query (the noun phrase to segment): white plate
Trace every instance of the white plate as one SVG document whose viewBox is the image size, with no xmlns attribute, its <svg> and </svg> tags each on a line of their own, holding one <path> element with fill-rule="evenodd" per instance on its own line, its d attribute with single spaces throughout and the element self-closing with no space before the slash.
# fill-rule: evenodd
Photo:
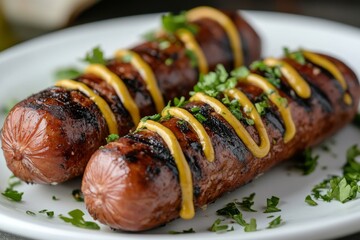
<svg viewBox="0 0 360 240">
<path fill-rule="evenodd" d="M 102 225 L 100 231 L 84 230 L 66 224 L 56 217 L 52 219 L 38 215 L 34 217 L 24 214 L 28 210 L 35 212 L 44 209 L 54 210 L 56 214 L 65 214 L 76 207 L 85 211 L 84 204 L 73 201 L 71 194 L 72 190 L 80 187 L 79 179 L 59 186 L 23 185 L 17 188 L 25 192 L 21 203 L 14 203 L 0 196 L 0 229 L 6 231 L 37 239 L 209 239 L 322 239 L 337 237 L 359 231 L 360 211 L 360 199 L 344 204 L 334 203 L 321 203 L 316 207 L 311 207 L 304 202 L 305 196 L 309 194 L 312 186 L 324 179 L 329 174 L 340 174 L 340 168 L 344 163 L 346 148 L 360 141 L 360 131 L 349 125 L 335 136 L 336 145 L 331 150 L 337 154 L 337 158 L 316 148 L 321 157 L 319 166 L 313 174 L 305 177 L 296 172 L 288 172 L 286 163 L 277 167 L 246 186 L 219 199 L 215 204 L 211 204 L 206 211 L 198 211 L 196 216 L 192 221 L 176 220 L 164 227 L 138 234 L 112 232 L 108 227 Z M 127 47 L 141 40 L 141 34 L 157 27 L 159 23 L 159 15 L 143 15 L 98 22 L 61 31 L 22 44 L 0 54 L 0 103 L 3 104 L 13 98 L 21 99 L 52 84 L 54 70 L 59 67 L 77 64 L 86 51 L 97 45 L 101 46 L 109 57 L 118 47 Z M 277 56 L 281 54 L 283 45 L 294 49 L 300 46 L 329 53 L 342 59 L 352 67 L 359 76 L 360 70 L 360 33 L 359 29 L 332 22 L 312 18 L 283 14 L 259 12 L 244 12 L 246 18 L 254 25 L 261 35 L 264 43 L 264 56 Z M 246 233 L 238 226 L 235 231 L 222 234 L 213 233 L 207 230 L 216 218 L 216 210 L 235 198 L 241 199 L 253 192 L 256 193 L 255 201 L 256 209 L 263 209 L 267 197 L 276 196 L 281 198 L 280 213 L 286 224 L 276 229 L 265 229 L 270 220 L 260 211 L 251 214 L 245 212 L 245 218 L 256 217 L 259 231 Z M 6 181 L 11 174 L 6 167 L 2 155 L 0 161 L 0 191 L 4 191 L 7 185 Z M 169 230 L 185 230 L 193 227 L 197 233 L 191 234 L 168 235 Z M 52 195 L 59 197 L 59 201 L 52 201 Z M 327 170 L 322 170 L 321 166 L 327 166 Z M 86 214 L 86 219 L 91 220 L 90 216 Z"/>
</svg>

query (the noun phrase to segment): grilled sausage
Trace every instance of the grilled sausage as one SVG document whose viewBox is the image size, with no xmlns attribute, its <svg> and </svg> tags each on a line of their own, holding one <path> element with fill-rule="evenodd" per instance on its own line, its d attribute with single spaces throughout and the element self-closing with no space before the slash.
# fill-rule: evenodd
<svg viewBox="0 0 360 240">
<path fill-rule="evenodd" d="M 11 110 L 5 121 L 1 134 L 3 150 L 7 165 L 14 175 L 27 182 L 38 183 L 60 183 L 82 174 L 91 155 L 95 150 L 106 143 L 105 139 L 109 134 L 108 125 L 96 104 L 78 90 L 69 90 L 59 87 L 51 87 L 20 102 Z M 199 76 L 199 71 L 197 67 L 192 66 L 183 42 L 166 36 L 161 36 L 158 40 L 146 42 L 132 49 L 150 66 L 156 78 L 159 88 L 165 103 L 177 96 L 186 96 L 196 82 Z M 195 37 L 205 55 L 210 70 L 214 68 L 216 64 L 220 63 L 230 70 L 233 66 L 233 56 L 230 46 L 230 42 L 225 31 L 219 23 L 207 18 L 203 18 L 194 22 L 198 27 L 198 32 Z M 106 67 L 122 79 L 139 109 L 140 115 L 144 116 L 154 114 L 156 110 L 154 102 L 140 73 L 129 63 L 113 59 L 107 61 Z M 130 115 L 111 86 L 97 75 L 86 73 L 75 80 L 85 84 L 107 102 L 115 116 L 120 137 L 126 134 L 135 126 Z M 248 64 L 259 56 L 261 49 L 259 37 L 249 24 L 235 12 L 226 13 L 234 23 L 241 38 L 244 56 L 244 62 Z M 169 41 L 170 45 L 164 49 L 160 46 L 160 41 Z M 166 60 L 172 58 L 172 64 L 166 64 Z"/>
<path fill-rule="evenodd" d="M 180 145 L 192 174 L 194 202 L 195 207 L 200 207 L 212 202 L 225 193 L 242 186 L 280 162 L 290 158 L 306 148 L 317 144 L 333 134 L 351 121 L 355 114 L 358 106 L 360 91 L 358 80 L 352 70 L 339 60 L 325 55 L 320 55 L 336 66 L 344 77 L 348 88 L 345 92 L 329 71 L 308 61 L 304 65 L 290 58 L 283 58 L 283 62 L 289 63 L 306 81 L 311 88 L 311 97 L 307 99 L 300 98 L 289 85 L 282 74 L 280 88 L 277 89 L 281 97 L 286 99 L 297 133 L 285 144 L 284 136 L 286 129 L 284 122 L 277 108 L 272 105 L 261 118 L 269 138 L 270 150 L 265 157 L 255 157 L 227 121 L 210 106 L 200 101 L 191 101 L 182 107 L 191 113 L 195 106 L 205 119 L 202 123 L 211 140 L 215 154 L 215 161 L 207 162 L 198 137 L 193 128 L 187 123 L 175 117 L 161 120 L 161 124 L 172 131 Z M 113 228 L 129 231 L 144 231 L 162 225 L 178 217 L 183 197 L 179 181 L 179 172 L 169 148 L 158 133 L 145 129 L 127 135 L 95 152 L 88 164 L 83 177 L 82 188 L 87 209 L 94 218 Z M 244 92 L 253 103 L 261 100 L 263 90 L 254 85 L 241 82 L 235 87 Z M 259 135 L 255 126 L 241 122 L 255 142 L 260 143 Z M 343 97 L 345 93 L 352 97 L 352 103 L 345 103 Z M 266 72 L 257 70 L 257 74 L 266 75 Z"/>
</svg>

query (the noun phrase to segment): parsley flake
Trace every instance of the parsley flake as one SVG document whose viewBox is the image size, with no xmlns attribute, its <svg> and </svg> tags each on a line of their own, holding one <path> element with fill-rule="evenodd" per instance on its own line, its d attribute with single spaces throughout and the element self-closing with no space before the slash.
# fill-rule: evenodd
<svg viewBox="0 0 360 240">
<path fill-rule="evenodd" d="M 85 221 L 83 217 L 85 215 L 81 210 L 77 209 L 71 211 L 67 214 L 71 217 L 66 217 L 62 215 L 59 215 L 59 218 L 66 222 L 71 224 L 77 227 L 81 228 L 98 230 L 100 229 L 99 225 L 94 222 L 89 221 Z"/>
<path fill-rule="evenodd" d="M 170 231 L 167 233 L 172 234 L 183 234 L 192 233 L 196 233 L 194 229 L 193 228 L 189 228 L 191 229 L 180 231 Z"/>
<path fill-rule="evenodd" d="M 272 198 L 267 198 L 267 206 L 264 212 L 264 213 L 268 213 L 277 212 L 281 211 L 281 209 L 277 208 L 277 206 L 280 200 L 281 199 L 275 196 L 270 197 Z"/>
<path fill-rule="evenodd" d="M 23 192 L 19 192 L 13 188 L 21 184 L 21 181 L 13 175 L 9 177 L 8 182 L 8 186 L 5 190 L 5 191 L 1 193 L 2 195 L 8 199 L 16 202 L 20 202 L 24 193 Z"/>
<path fill-rule="evenodd" d="M 180 99 L 176 97 L 173 99 L 173 103 L 175 107 L 181 107 L 185 105 L 188 101 L 187 102 L 184 96 L 183 96 L 181 97 L 180 98 Z"/>
<path fill-rule="evenodd" d="M 229 229 L 229 225 L 227 224 L 222 224 L 220 223 L 224 220 L 220 219 L 216 219 L 212 225 L 209 229 L 210 231 L 214 232 L 218 232 L 233 231 L 234 229 L 233 227 Z"/>
<path fill-rule="evenodd" d="M 42 209 L 44 210 L 40 210 L 39 213 L 43 214 L 44 213 L 49 217 L 53 217 L 54 215 L 54 211 L 49 211 L 46 209 Z"/>
<path fill-rule="evenodd" d="M 186 49 L 185 51 L 185 55 L 187 56 L 190 61 L 191 68 L 192 67 L 194 68 L 198 66 L 198 60 L 197 56 L 194 51 L 190 50 L 191 49 Z"/>
<path fill-rule="evenodd" d="M 55 196 L 52 196 L 52 200 L 56 201 L 61 200 Z"/>
<path fill-rule="evenodd" d="M 104 54 L 100 47 L 98 46 L 96 47 L 95 47 L 89 52 L 87 52 L 85 58 L 81 60 L 83 61 L 92 64 L 105 64 L 106 62 L 104 58 Z"/>
<path fill-rule="evenodd" d="M 108 143 L 113 142 L 119 139 L 121 137 L 117 134 L 110 134 L 110 136 L 109 134 L 107 138 L 106 136 L 106 142 Z"/>
<path fill-rule="evenodd" d="M 79 202 L 84 202 L 84 199 L 83 194 L 80 189 L 76 189 L 72 191 L 72 195 L 75 200 Z"/>
<path fill-rule="evenodd" d="M 267 228 L 270 229 L 278 227 L 283 223 L 281 217 L 282 216 L 279 216 L 277 217 L 270 222 Z"/>
<path fill-rule="evenodd" d="M 255 218 L 251 218 L 249 223 L 245 225 L 244 230 L 246 232 L 252 232 L 257 230 L 257 225 L 256 220 Z"/>
<path fill-rule="evenodd" d="M 303 175 L 308 175 L 314 171 L 318 163 L 319 155 L 315 155 L 315 157 L 312 153 L 312 149 L 311 148 L 307 148 L 302 154 L 302 161 L 298 162 L 296 166 L 299 169 L 303 171 Z"/>
<path fill-rule="evenodd" d="M 283 48 L 285 56 L 296 61 L 297 62 L 302 65 L 304 65 L 306 61 L 305 62 L 305 57 L 303 55 L 301 51 L 290 52 L 290 50 L 286 47 Z"/>
<path fill-rule="evenodd" d="M 54 76 L 55 74 L 55 80 L 66 79 L 74 79 L 80 76 L 81 75 L 81 71 L 80 70 L 73 67 L 69 67 L 67 68 L 63 68 L 56 70 Z"/>
<path fill-rule="evenodd" d="M 174 34 L 177 30 L 182 29 L 186 29 L 193 33 L 194 34 L 196 34 L 198 30 L 197 26 L 187 21 L 186 12 L 182 12 L 179 14 L 168 13 L 162 16 L 162 26 L 165 31 L 171 34 Z"/>
<path fill-rule="evenodd" d="M 281 84 L 280 77 L 282 76 L 281 73 L 279 66 L 270 67 L 266 65 L 263 61 L 255 61 L 250 65 L 250 69 L 252 70 L 256 70 L 260 71 L 264 73 L 264 77 L 273 85 L 278 88 L 280 88 L 280 82 Z"/>
<path fill-rule="evenodd" d="M 249 194 L 251 195 L 247 197 L 244 197 L 242 202 L 238 202 L 238 204 L 242 210 L 250 212 L 256 212 L 256 210 L 252 209 L 253 204 L 254 206 L 254 201 L 255 193 L 251 193 L 253 194 Z"/>
<path fill-rule="evenodd" d="M 27 209 L 26 214 L 30 216 L 34 216 L 37 215 L 33 212 L 29 210 L 28 211 Z"/>
<path fill-rule="evenodd" d="M 319 204 L 313 200 L 310 195 L 307 195 L 305 199 L 305 202 L 309 204 L 311 206 L 315 206 Z"/>
<path fill-rule="evenodd" d="M 266 109 L 270 107 L 268 102 L 267 100 L 263 100 L 263 101 L 255 103 L 255 107 L 257 111 L 260 115 L 264 115 L 266 113 Z"/>
<path fill-rule="evenodd" d="M 144 117 L 139 121 L 146 122 L 147 120 L 158 121 L 161 119 L 161 115 L 159 114 L 155 114 L 153 115 Z"/>
</svg>

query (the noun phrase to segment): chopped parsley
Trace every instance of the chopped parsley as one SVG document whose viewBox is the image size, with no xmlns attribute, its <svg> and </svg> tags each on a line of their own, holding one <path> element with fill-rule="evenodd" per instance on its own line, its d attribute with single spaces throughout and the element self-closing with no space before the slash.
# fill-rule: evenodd
<svg viewBox="0 0 360 240">
<path fill-rule="evenodd" d="M 235 87 L 237 83 L 237 78 L 233 76 L 229 78 L 229 75 L 224 67 L 224 66 L 219 64 L 218 66 L 217 64 L 215 71 L 209 73 L 205 75 L 201 75 L 198 82 L 194 87 L 194 91 L 189 94 L 193 95 L 197 92 L 202 92 L 212 97 L 217 97 L 220 93 L 224 91 Z"/>
<path fill-rule="evenodd" d="M 84 202 L 84 199 L 83 194 L 80 189 L 76 189 L 72 191 L 72 195 L 75 200 L 79 202 Z"/>
<path fill-rule="evenodd" d="M 52 200 L 57 201 L 60 199 L 55 196 L 52 196 Z"/>
<path fill-rule="evenodd" d="M 21 184 L 21 181 L 13 175 L 9 177 L 8 182 L 8 186 L 5 190 L 5 191 L 1 193 L 2 195 L 8 199 L 16 202 L 20 202 L 24 193 L 23 192 L 19 192 L 13 188 Z"/>
<path fill-rule="evenodd" d="M 160 50 L 164 50 L 168 48 L 168 46 L 169 48 L 171 44 L 170 41 L 166 40 L 161 40 L 160 42 L 159 40 L 158 46 Z"/>
<path fill-rule="evenodd" d="M 346 163 L 343 167 L 343 176 L 332 176 L 324 180 L 320 183 L 313 187 L 312 191 L 312 195 L 317 199 L 321 199 L 326 202 L 329 202 L 333 200 L 336 200 L 342 203 L 347 202 L 356 198 L 358 193 L 360 192 L 360 188 L 358 184 L 360 180 L 360 163 L 356 162 L 356 158 L 360 156 L 360 150 L 356 144 L 347 150 L 346 159 Z"/>
<path fill-rule="evenodd" d="M 302 65 L 304 65 L 306 61 L 305 62 L 305 57 L 303 55 L 301 51 L 290 52 L 288 48 L 286 47 L 283 48 L 285 56 L 296 61 L 297 62 Z"/>
<path fill-rule="evenodd" d="M 264 115 L 266 113 L 266 109 L 270 107 L 269 104 L 270 103 L 266 100 L 265 100 L 255 103 L 255 107 L 257 111 L 260 115 Z"/>
<path fill-rule="evenodd" d="M 39 213 L 44 214 L 44 213 L 49 217 L 53 217 L 54 215 L 54 211 L 49 211 L 46 209 L 42 209 L 44 210 L 40 210 Z"/>
<path fill-rule="evenodd" d="M 106 62 L 104 58 L 104 54 L 100 47 L 98 46 L 96 47 L 95 47 L 89 52 L 87 52 L 85 58 L 81 60 L 83 61 L 92 64 L 105 64 Z"/>
<path fill-rule="evenodd" d="M 167 233 L 172 234 L 183 234 L 192 233 L 196 233 L 194 229 L 193 228 L 189 228 L 191 229 L 180 231 L 170 231 Z"/>
<path fill-rule="evenodd" d="M 180 98 L 180 99 L 176 97 L 173 99 L 173 103 L 175 107 L 181 107 L 185 105 L 188 101 L 187 102 L 184 96 L 183 96 L 181 97 Z"/>
<path fill-rule="evenodd" d="M 239 67 L 233 70 L 230 75 L 237 78 L 238 79 L 243 79 L 247 77 L 250 73 L 249 69 L 247 67 L 243 66 Z"/>
<path fill-rule="evenodd" d="M 124 55 L 121 59 L 123 63 L 130 63 L 132 59 L 133 56 L 131 54 L 128 54 Z"/>
<path fill-rule="evenodd" d="M 26 213 L 28 215 L 33 216 L 37 215 L 35 213 L 29 210 L 27 210 Z"/>
<path fill-rule="evenodd" d="M 217 218 L 209 229 L 210 231 L 215 232 L 220 232 L 233 231 L 234 229 L 232 226 L 229 230 L 229 225 L 227 224 L 222 224 L 222 222 L 223 220 L 219 218 L 218 220 Z"/>
<path fill-rule="evenodd" d="M 55 74 L 55 80 L 66 79 L 74 79 L 80 76 L 81 75 L 81 71 L 80 70 L 73 67 L 69 67 L 67 68 L 63 68 L 56 70 L 54 76 Z"/>
<path fill-rule="evenodd" d="M 193 53 L 195 52 L 189 49 L 186 49 L 185 51 L 185 55 L 187 56 L 190 61 L 191 68 L 192 66 L 193 68 L 197 67 L 199 63 L 198 64 L 198 59 L 195 53 Z"/>
<path fill-rule="evenodd" d="M 84 214 L 81 210 L 77 209 L 76 209 L 74 210 L 73 210 L 68 213 L 70 217 L 66 217 L 62 215 L 59 215 L 59 218 L 66 222 L 71 224 L 77 227 L 81 228 L 98 230 L 100 229 L 99 225 L 94 222 L 89 221 L 85 221 L 83 217 L 84 215 Z"/>
<path fill-rule="evenodd" d="M 241 111 L 241 107 L 240 102 L 236 99 L 234 99 L 230 101 L 227 95 L 224 95 L 226 96 L 222 99 L 222 103 L 226 106 L 227 106 L 231 113 L 240 121 L 244 119 L 243 115 Z"/>
<path fill-rule="evenodd" d="M 189 110 L 193 113 L 195 113 L 194 116 L 200 123 L 202 123 L 208 119 L 200 113 L 200 109 L 201 111 L 200 107 L 193 107 Z"/>
<path fill-rule="evenodd" d="M 251 218 L 249 223 L 245 225 L 244 230 L 246 232 L 252 232 L 257 230 L 257 225 L 256 220 L 255 218 Z"/>
<path fill-rule="evenodd" d="M 316 202 L 312 199 L 310 195 L 307 195 L 305 199 L 305 202 L 309 204 L 310 206 L 314 206 L 318 205 L 317 202 Z"/>
<path fill-rule="evenodd" d="M 296 164 L 296 167 L 301 170 L 302 170 L 303 174 L 304 175 L 308 175 L 314 171 L 318 163 L 319 155 L 313 155 L 312 150 L 311 148 L 307 148 L 302 154 L 301 159 L 301 161 Z"/>
<path fill-rule="evenodd" d="M 277 212 L 281 211 L 281 209 L 277 208 L 277 206 L 280 200 L 281 199 L 275 196 L 270 197 L 272 198 L 267 198 L 267 205 L 265 210 L 264 213 L 268 213 Z"/>
<path fill-rule="evenodd" d="M 197 26 L 187 21 L 186 12 L 182 12 L 179 14 L 168 13 L 162 16 L 162 26 L 165 31 L 171 34 L 174 34 L 177 30 L 182 29 L 186 29 L 193 33 L 194 34 L 196 34 L 198 30 Z"/>
<path fill-rule="evenodd" d="M 246 197 L 243 198 L 242 202 L 237 202 L 237 203 L 243 211 L 254 212 L 256 212 L 256 210 L 252 209 L 253 204 L 254 206 L 254 201 L 255 193 L 251 193 L 253 194 L 250 194 L 250 196 Z"/>
<path fill-rule="evenodd" d="M 263 61 L 255 61 L 250 65 L 250 69 L 253 70 L 257 70 L 263 72 L 266 79 L 273 85 L 278 88 L 280 88 L 280 84 L 281 82 L 280 80 L 281 76 L 281 72 L 279 66 L 270 67 L 266 65 Z"/>
<path fill-rule="evenodd" d="M 152 31 L 149 31 L 142 35 L 142 37 L 143 39 L 151 42 L 151 41 L 155 41 L 157 39 L 156 32 L 155 30 L 150 30 Z"/>
<path fill-rule="evenodd" d="M 153 115 L 144 117 L 140 120 L 143 122 L 146 122 L 147 120 L 158 121 L 161 119 L 161 115 L 159 114 L 155 114 Z"/>
<path fill-rule="evenodd" d="M 106 142 L 108 143 L 113 142 L 119 139 L 121 137 L 117 134 L 110 134 L 110 136 L 109 134 L 107 138 L 106 136 Z"/>
<path fill-rule="evenodd" d="M 282 216 L 279 216 L 277 217 L 270 222 L 267 228 L 270 229 L 278 227 L 283 223 L 281 217 Z"/>
<path fill-rule="evenodd" d="M 173 64 L 174 60 L 171 58 L 167 58 L 164 63 L 165 63 L 166 66 L 171 66 Z"/>
</svg>

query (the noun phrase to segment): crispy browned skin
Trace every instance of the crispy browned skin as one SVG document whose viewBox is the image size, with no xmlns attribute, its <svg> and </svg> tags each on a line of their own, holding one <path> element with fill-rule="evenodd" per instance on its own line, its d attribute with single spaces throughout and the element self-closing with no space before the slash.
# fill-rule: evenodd
<svg viewBox="0 0 360 240">
<path fill-rule="evenodd" d="M 13 108 L 6 119 L 2 132 L 2 147 L 8 168 L 18 177 L 26 182 L 44 183 L 63 182 L 69 179 L 82 174 L 87 162 L 94 151 L 105 143 L 105 138 L 108 134 L 107 126 L 96 105 L 79 92 L 62 90 L 58 88 L 49 88 L 22 101 Z M 133 48 L 153 69 L 165 102 L 170 100 L 177 96 L 186 96 L 198 79 L 198 72 L 197 67 L 192 67 L 183 45 L 180 41 L 176 40 L 166 49 L 159 49 L 159 41 L 146 42 Z M 210 69 L 214 69 L 217 64 L 224 64 L 229 70 L 233 68 L 233 57 L 227 36 L 222 27 L 214 21 L 207 19 L 203 19 L 196 22 L 199 26 L 199 31 L 196 38 L 202 49 L 205 52 Z M 155 114 L 155 106 L 143 80 L 138 72 L 129 64 L 110 59 L 106 66 L 124 81 L 140 110 L 142 116 Z M 76 79 L 91 87 L 107 101 L 116 117 L 120 137 L 126 134 L 135 126 L 131 118 L 112 88 L 105 81 L 91 74 L 86 74 Z M 255 31 L 235 12 L 229 14 L 237 26 L 243 41 L 246 64 L 259 57 L 261 47 L 259 38 Z M 165 59 L 172 58 L 174 62 L 169 66 L 165 64 Z"/>
<path fill-rule="evenodd" d="M 283 80 L 280 92 L 281 96 L 287 98 L 294 122 L 296 126 L 296 136 L 288 143 L 284 145 L 283 138 L 284 131 L 283 122 L 276 107 L 272 106 L 262 118 L 272 145 L 269 154 L 265 157 L 260 159 L 253 156 L 238 137 L 230 125 L 208 105 L 198 102 L 187 103 L 184 108 L 189 109 L 194 106 L 200 106 L 200 113 L 208 119 L 203 124 L 212 141 L 215 151 L 215 161 L 211 163 L 205 159 L 199 140 L 189 124 L 180 124 L 175 117 L 161 123 L 172 130 L 179 141 L 192 172 L 194 187 L 194 200 L 195 206 L 199 207 L 212 202 L 225 193 L 233 190 L 247 183 L 276 164 L 293 156 L 306 148 L 317 144 L 337 131 L 350 121 L 356 112 L 360 93 L 359 83 L 354 73 L 348 67 L 338 60 L 328 57 L 333 62 L 337 65 L 345 77 L 354 104 L 350 106 L 346 105 L 342 99 L 343 91 L 336 80 L 329 73 L 322 70 L 309 63 L 301 65 L 290 59 L 284 60 L 296 68 L 311 86 L 312 98 L 305 100 L 294 97 L 292 91 Z M 162 225 L 178 217 L 181 205 L 181 194 L 178 178 L 178 172 L 171 154 L 160 136 L 146 129 L 137 133 L 129 134 L 95 152 L 86 169 L 83 179 L 82 189 L 88 211 L 96 219 L 112 228 L 130 231 L 142 231 Z M 245 92 L 253 102 L 258 102 L 262 90 L 250 85 L 239 84 L 237 88 Z M 256 129 L 243 123 L 253 138 L 259 141 Z"/>
</svg>

